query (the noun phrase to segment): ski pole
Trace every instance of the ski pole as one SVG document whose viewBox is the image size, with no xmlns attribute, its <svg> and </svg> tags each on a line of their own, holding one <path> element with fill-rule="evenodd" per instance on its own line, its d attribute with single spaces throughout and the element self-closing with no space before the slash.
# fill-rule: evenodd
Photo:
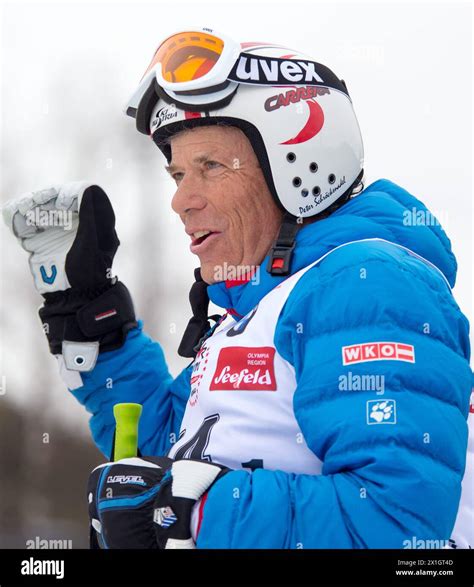
<svg viewBox="0 0 474 587">
<path fill-rule="evenodd" d="M 116 424 L 114 448 L 113 451 L 113 460 L 116 461 L 124 458 L 128 458 L 137 456 L 138 448 L 138 427 L 139 421 L 142 411 L 142 405 L 134 403 L 119 403 L 114 405 L 113 411 Z"/>
</svg>

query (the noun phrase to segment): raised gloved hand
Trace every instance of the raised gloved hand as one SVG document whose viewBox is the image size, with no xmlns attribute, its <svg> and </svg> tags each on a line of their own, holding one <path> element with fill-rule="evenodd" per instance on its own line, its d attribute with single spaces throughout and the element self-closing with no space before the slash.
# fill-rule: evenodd
<svg viewBox="0 0 474 587">
<path fill-rule="evenodd" d="M 112 276 L 112 264 L 119 242 L 115 229 L 115 216 L 109 199 L 101 187 L 85 182 L 72 182 L 29 193 L 19 198 L 7 202 L 2 211 L 6 223 L 20 242 L 23 248 L 30 253 L 29 262 L 36 289 L 43 295 L 45 302 L 39 313 L 53 354 L 62 354 L 67 368 L 78 371 L 87 371 L 93 368 L 99 351 L 120 348 L 129 329 L 136 325 L 132 301 L 126 287 Z"/>
<path fill-rule="evenodd" d="M 112 548 L 190 549 L 195 548 L 191 527 L 193 509 L 202 497 L 218 479 L 230 470 L 224 467 L 202 461 L 185 460 L 175 461 L 165 457 L 143 457 L 124 459 L 97 467 L 91 474 L 88 486 L 89 512 L 91 528 L 91 547 Z"/>
</svg>

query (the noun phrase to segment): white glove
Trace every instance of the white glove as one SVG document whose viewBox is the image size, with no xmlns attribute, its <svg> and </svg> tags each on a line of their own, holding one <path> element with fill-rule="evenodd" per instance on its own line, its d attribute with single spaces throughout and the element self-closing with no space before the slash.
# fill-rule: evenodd
<svg viewBox="0 0 474 587">
<path fill-rule="evenodd" d="M 31 193 L 8 202 L 2 210 L 4 219 L 25 250 L 30 253 L 29 262 L 36 289 L 46 299 L 39 313 L 52 355 L 61 355 L 67 371 L 90 371 L 94 366 L 99 352 L 114 350 L 123 345 L 128 331 L 136 325 L 132 300 L 126 287 L 110 274 L 113 258 L 120 243 L 115 230 L 115 216 L 111 203 L 104 191 L 97 185 L 82 181 L 58 185 Z M 76 376 L 74 382 L 67 380 L 67 385 L 74 389 L 79 383 Z"/>
<path fill-rule="evenodd" d="M 94 184 L 84 181 L 80 181 L 53 186 L 49 188 L 29 193 L 20 197 L 8 201 L 1 210 L 5 222 L 20 242 L 22 247 L 30 253 L 29 261 L 30 269 L 33 275 L 36 289 L 41 294 L 64 290 L 71 287 L 65 268 L 66 256 L 75 240 L 79 223 L 79 210 L 84 190 Z"/>
</svg>

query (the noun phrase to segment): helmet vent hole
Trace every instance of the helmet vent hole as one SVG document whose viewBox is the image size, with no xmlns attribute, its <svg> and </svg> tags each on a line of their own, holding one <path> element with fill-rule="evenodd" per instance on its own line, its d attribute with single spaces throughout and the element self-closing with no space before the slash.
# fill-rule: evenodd
<svg viewBox="0 0 474 587">
<path fill-rule="evenodd" d="M 294 161 L 295 163 L 296 157 L 295 153 L 291 152 L 289 152 L 286 157 L 288 162 L 293 163 Z"/>
<path fill-rule="evenodd" d="M 335 174 L 332 173 L 328 176 L 328 180 L 330 184 L 332 184 L 336 181 L 336 177 Z"/>
<path fill-rule="evenodd" d="M 299 177 L 294 177 L 293 180 L 293 186 L 296 187 L 300 187 L 302 182 L 301 178 Z"/>
<path fill-rule="evenodd" d="M 316 162 L 311 162 L 309 166 L 310 171 L 313 173 L 317 172 L 318 168 L 318 166 Z"/>
<path fill-rule="evenodd" d="M 314 188 L 313 186 L 312 192 L 313 196 L 318 196 L 321 192 L 321 190 L 319 186 L 315 186 Z"/>
<path fill-rule="evenodd" d="M 304 197 L 307 197 L 309 193 L 310 192 L 306 189 L 304 189 L 301 191 L 301 195 Z"/>
</svg>

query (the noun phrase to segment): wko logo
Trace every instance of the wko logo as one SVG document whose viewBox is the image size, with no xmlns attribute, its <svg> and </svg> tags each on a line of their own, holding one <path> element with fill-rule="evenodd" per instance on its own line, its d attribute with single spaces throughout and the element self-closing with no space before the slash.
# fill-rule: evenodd
<svg viewBox="0 0 474 587">
<path fill-rule="evenodd" d="M 274 368 L 274 362 L 275 348 L 271 347 L 227 347 L 221 349 L 218 359 L 216 369 L 210 385 L 210 391 L 223 390 L 258 391 L 276 391 L 276 384 Z"/>
<path fill-rule="evenodd" d="M 343 365 L 380 360 L 396 360 L 414 363 L 415 359 L 414 346 L 397 342 L 372 342 L 342 347 L 342 353 Z"/>
</svg>

